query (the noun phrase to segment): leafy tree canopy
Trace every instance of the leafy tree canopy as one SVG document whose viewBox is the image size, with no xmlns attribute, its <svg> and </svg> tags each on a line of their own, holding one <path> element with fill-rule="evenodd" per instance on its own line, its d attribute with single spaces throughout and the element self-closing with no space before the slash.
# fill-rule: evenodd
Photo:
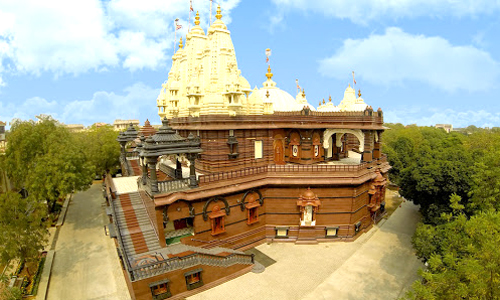
<svg viewBox="0 0 500 300">
<path fill-rule="evenodd" d="M 417 204 L 421 205 L 421 211 L 424 217 L 424 221 L 428 223 L 436 223 L 441 221 L 440 217 L 441 213 L 449 211 L 448 199 L 454 192 L 467 202 L 471 186 L 473 159 L 472 155 L 467 149 L 465 143 L 466 136 L 459 133 L 446 133 L 444 130 L 430 127 L 405 127 L 397 125 L 389 125 L 389 129 L 384 134 L 384 145 L 383 150 L 387 155 L 392 167 L 391 172 L 391 180 L 400 187 L 401 195 Z"/>
<path fill-rule="evenodd" d="M 84 150 L 87 158 L 94 168 L 95 172 L 95 175 L 101 175 L 107 172 L 114 173 L 119 166 L 120 146 L 117 142 L 118 132 L 114 131 L 112 125 L 108 125 L 104 126 L 98 127 L 93 126 L 88 130 L 84 132 L 80 132 L 75 134 L 85 145 Z"/>
<path fill-rule="evenodd" d="M 0 194 L 0 260 L 5 263 L 12 259 L 23 259 L 30 260 L 38 257 L 38 251 L 42 249 L 47 240 L 48 231 L 46 226 L 43 221 L 46 216 L 46 209 L 44 205 L 38 201 L 34 200 L 32 197 L 22 198 L 19 193 L 10 191 Z"/>
<path fill-rule="evenodd" d="M 85 143 L 74 136 L 63 126 L 51 118 L 43 118 L 38 121 L 19 121 L 14 123 L 8 135 L 8 142 L 5 157 L 5 168 L 14 186 L 17 190 L 24 188 L 36 199 L 40 201 L 47 201 L 49 208 L 53 208 L 56 200 L 60 197 L 73 191 L 86 189 L 91 184 L 94 172 L 94 168 L 85 155 Z"/>
</svg>

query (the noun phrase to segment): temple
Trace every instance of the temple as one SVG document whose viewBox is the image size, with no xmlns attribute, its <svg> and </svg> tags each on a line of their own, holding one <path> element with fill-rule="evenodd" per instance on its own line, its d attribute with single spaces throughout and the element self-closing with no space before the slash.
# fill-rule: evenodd
<svg viewBox="0 0 500 300">
<path fill-rule="evenodd" d="M 261 88 L 252 88 L 239 69 L 230 34 L 222 20 L 219 6 L 215 20 L 205 33 L 196 14 L 195 24 L 172 58 L 172 67 L 157 99 L 158 112 L 163 124 L 156 132 L 152 127 L 139 133 L 131 126 L 119 135 L 118 140 L 122 147 L 121 161 L 123 178 L 106 178 L 105 196 L 109 202 L 110 231 L 116 242 L 128 286 L 133 299 L 179 299 L 207 289 L 262 266 L 246 251 L 264 242 L 311 244 L 354 240 L 380 219 L 384 212 L 386 177 L 390 167 L 381 151 L 383 127 L 383 113 L 381 109 L 374 111 L 351 86 L 347 87 L 339 105 L 323 100 L 317 109 L 309 104 L 304 90 L 298 90 L 296 97 L 278 88 L 269 65 Z"/>
</svg>

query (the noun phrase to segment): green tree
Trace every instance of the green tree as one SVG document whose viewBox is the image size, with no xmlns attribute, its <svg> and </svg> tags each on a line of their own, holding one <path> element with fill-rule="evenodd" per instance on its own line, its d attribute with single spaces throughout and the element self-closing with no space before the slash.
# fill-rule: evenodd
<svg viewBox="0 0 500 300">
<path fill-rule="evenodd" d="M 495 210 L 500 211 L 500 133 L 499 131 L 489 131 L 483 130 L 469 136 L 467 143 L 468 151 L 475 157 L 475 162 L 473 166 L 472 187 L 470 193 L 471 200 L 468 207 L 469 211 L 480 211 Z"/>
<path fill-rule="evenodd" d="M 117 142 L 118 132 L 114 131 L 112 125 L 106 125 L 98 128 L 94 126 L 87 130 L 89 131 L 76 133 L 77 137 L 85 146 L 84 148 L 86 156 L 90 164 L 94 167 L 95 175 L 101 175 L 107 173 L 105 172 L 115 173 L 119 166 L 120 146 Z"/>
<path fill-rule="evenodd" d="M 19 193 L 10 191 L 0 194 L 0 260 L 5 263 L 13 259 L 23 259 L 28 261 L 38 258 L 39 251 L 43 249 L 44 245 L 47 241 L 48 230 L 43 220 L 46 218 L 46 209 L 42 203 L 33 199 L 32 197 L 22 198 Z"/>
<path fill-rule="evenodd" d="M 428 265 L 427 269 L 419 271 L 423 279 L 415 282 L 412 287 L 414 289 L 407 294 L 407 298 L 412 299 L 500 299 L 500 293 L 500 242 L 500 213 L 491 211 L 489 212 L 480 212 L 469 219 L 462 213 L 453 217 L 452 221 L 438 226 L 420 225 L 413 240 L 418 255 L 426 260 Z"/>
<path fill-rule="evenodd" d="M 53 209 L 57 199 L 68 193 L 78 190 L 82 190 L 89 187 L 93 179 L 94 168 L 87 160 L 84 149 L 85 145 L 77 139 L 64 127 L 51 118 L 43 118 L 39 121 L 14 122 L 9 134 L 5 158 L 5 165 L 8 175 L 11 179 L 15 188 L 19 189 L 24 188 L 36 199 L 47 202 L 49 209 Z"/>
<path fill-rule="evenodd" d="M 467 203 L 471 184 L 473 157 L 464 144 L 466 136 L 456 133 L 447 133 L 443 130 L 429 127 L 404 127 L 397 125 L 392 125 L 388 131 L 388 135 L 384 137 L 384 146 L 383 151 L 387 153 L 392 167 L 391 174 L 391 180 L 400 187 L 401 195 L 421 206 L 421 211 L 424 217 L 424 221 L 428 223 L 435 223 L 443 221 L 440 217 L 442 212 L 449 212 L 448 198 L 454 193 L 458 195 Z"/>
</svg>

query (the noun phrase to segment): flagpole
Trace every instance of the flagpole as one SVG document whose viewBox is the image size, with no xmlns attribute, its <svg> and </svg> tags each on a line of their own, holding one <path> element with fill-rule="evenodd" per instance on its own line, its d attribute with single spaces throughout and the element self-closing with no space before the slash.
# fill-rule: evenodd
<svg viewBox="0 0 500 300">
<path fill-rule="evenodd" d="M 177 19 L 175 20 L 174 21 L 174 40 L 173 51 L 173 55 L 175 55 L 176 41 L 177 24 Z"/>
<path fill-rule="evenodd" d="M 210 10 L 209 23 L 209 27 L 211 26 L 212 20 L 211 22 L 212 18 L 212 4 L 213 0 L 210 0 Z"/>
<path fill-rule="evenodd" d="M 190 27 L 191 21 L 190 22 L 191 18 L 191 12 L 192 4 L 192 0 L 190 0 L 189 16 L 188 27 L 188 32 L 190 31 Z"/>
</svg>

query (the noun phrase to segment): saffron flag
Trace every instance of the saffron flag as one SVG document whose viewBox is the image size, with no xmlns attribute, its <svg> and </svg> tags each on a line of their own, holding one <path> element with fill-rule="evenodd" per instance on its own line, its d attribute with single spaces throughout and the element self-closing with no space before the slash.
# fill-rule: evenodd
<svg viewBox="0 0 500 300">
<path fill-rule="evenodd" d="M 354 84 L 356 84 L 354 73 L 354 71 L 352 71 L 353 79 Z"/>
<path fill-rule="evenodd" d="M 190 11 L 194 11 L 192 4 L 192 0 L 190 2 Z"/>
<path fill-rule="evenodd" d="M 296 82 L 297 88 L 300 92 L 301 88 L 302 87 L 300 87 L 298 79 L 296 79 Z"/>
<path fill-rule="evenodd" d="M 269 58 L 271 55 L 271 49 L 269 48 L 267 48 L 265 52 L 266 56 L 266 63 L 269 63 Z"/>
<path fill-rule="evenodd" d="M 182 25 L 178 24 L 176 24 L 176 30 L 178 30 L 182 28 Z"/>
</svg>

